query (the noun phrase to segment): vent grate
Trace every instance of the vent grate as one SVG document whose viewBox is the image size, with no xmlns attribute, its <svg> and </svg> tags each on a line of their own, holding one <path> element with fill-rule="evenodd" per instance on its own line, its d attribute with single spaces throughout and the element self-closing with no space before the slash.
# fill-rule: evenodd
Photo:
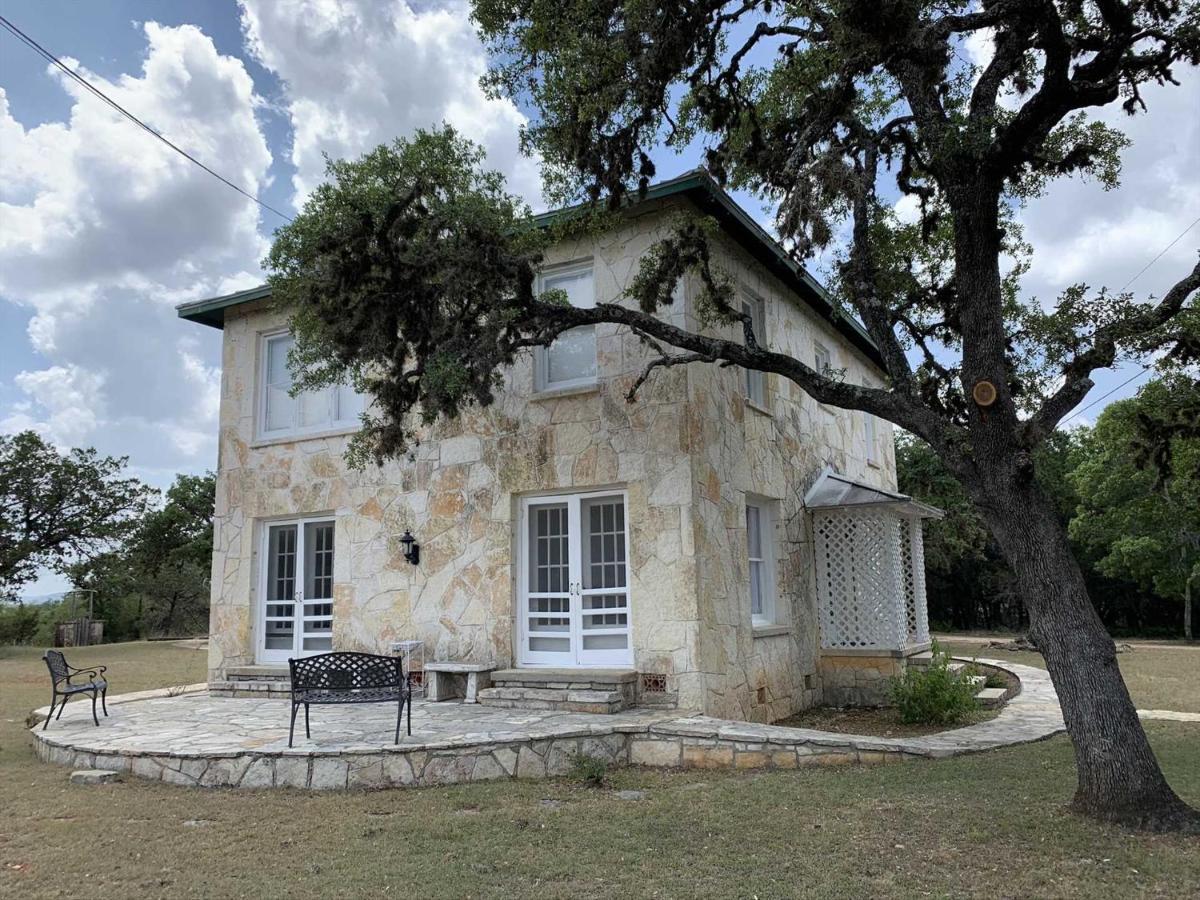
<svg viewBox="0 0 1200 900">
<path fill-rule="evenodd" d="M 652 673 L 643 673 L 641 676 L 641 689 L 643 693 L 666 693 L 667 689 L 667 676 L 664 674 Z"/>
</svg>

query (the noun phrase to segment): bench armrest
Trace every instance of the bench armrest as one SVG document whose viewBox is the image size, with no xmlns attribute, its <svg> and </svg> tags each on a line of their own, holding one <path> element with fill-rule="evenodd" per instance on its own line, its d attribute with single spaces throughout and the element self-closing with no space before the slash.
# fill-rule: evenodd
<svg viewBox="0 0 1200 900">
<path fill-rule="evenodd" d="M 65 680 L 69 682 L 73 678 L 78 675 L 87 675 L 90 680 L 102 679 L 107 667 L 103 665 L 89 668 L 81 668 L 68 665 L 67 667 L 70 671 Z"/>
</svg>

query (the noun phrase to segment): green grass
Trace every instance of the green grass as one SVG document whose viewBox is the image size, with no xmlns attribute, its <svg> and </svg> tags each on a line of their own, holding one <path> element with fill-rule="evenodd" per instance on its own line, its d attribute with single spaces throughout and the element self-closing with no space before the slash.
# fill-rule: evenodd
<svg viewBox="0 0 1200 900">
<path fill-rule="evenodd" d="M 1135 644 L 1132 649 L 1118 655 L 1119 666 L 1135 704 L 1142 709 L 1164 709 L 1200 713 L 1200 647 L 1181 644 L 1175 646 Z M 939 640 L 939 644 L 955 656 L 996 658 L 1045 669 L 1045 663 L 1040 654 L 1029 652 L 1013 652 L 987 648 L 982 644 Z"/>
<path fill-rule="evenodd" d="M 1194 897 L 1200 894 L 1200 843 L 1196 839 L 1137 835 L 1080 820 L 1063 812 L 1074 780 L 1069 744 L 1063 739 L 961 759 L 785 773 L 613 771 L 607 789 L 586 788 L 569 780 L 510 782 L 385 792 L 329 794 L 189 789 L 126 780 L 120 784 L 91 787 L 68 785 L 65 770 L 34 761 L 22 723 L 28 708 L 47 702 L 39 654 L 22 650 L 0 658 L 0 897 L 239 897 L 384 896 L 421 897 L 874 897 L 1117 896 Z M 76 652 L 76 663 L 106 661 L 121 691 L 201 679 L 204 654 L 162 644 L 131 644 Z M 1150 734 L 1172 784 L 1195 804 L 1200 799 L 1200 726 L 1150 722 Z M 621 788 L 646 791 L 642 800 L 618 799 Z"/>
</svg>

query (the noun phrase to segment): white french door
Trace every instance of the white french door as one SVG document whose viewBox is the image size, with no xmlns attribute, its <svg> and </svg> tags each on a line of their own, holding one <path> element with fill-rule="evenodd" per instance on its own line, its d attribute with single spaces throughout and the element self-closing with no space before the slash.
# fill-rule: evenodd
<svg viewBox="0 0 1200 900">
<path fill-rule="evenodd" d="M 522 501 L 520 554 L 521 568 L 519 603 L 519 661 L 530 666 L 628 666 L 633 664 L 628 577 L 626 498 L 620 491 L 527 499 Z"/>
<path fill-rule="evenodd" d="M 289 658 L 330 651 L 332 646 L 334 534 L 334 522 L 329 520 L 293 520 L 269 523 L 264 529 L 262 555 L 263 567 L 260 595 L 262 599 L 257 657 L 261 663 L 284 662 Z"/>
</svg>

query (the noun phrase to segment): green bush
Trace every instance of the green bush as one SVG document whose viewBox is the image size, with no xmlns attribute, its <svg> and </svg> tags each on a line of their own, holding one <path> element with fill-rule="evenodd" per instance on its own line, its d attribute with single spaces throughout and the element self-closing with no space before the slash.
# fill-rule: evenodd
<svg viewBox="0 0 1200 900">
<path fill-rule="evenodd" d="M 984 673 L 985 677 L 985 682 L 984 687 L 989 688 L 995 688 L 1008 689 L 1008 681 L 1001 675 L 994 671 L 990 670 Z"/>
<path fill-rule="evenodd" d="M 39 619 L 39 610 L 35 607 L 18 603 L 14 605 L 0 604 L 0 644 L 26 644 L 30 642 L 38 631 Z"/>
<path fill-rule="evenodd" d="M 602 787 L 606 782 L 609 766 L 609 762 L 601 758 L 581 753 L 574 753 L 571 758 L 571 769 L 569 774 L 571 778 L 589 787 Z"/>
<path fill-rule="evenodd" d="M 975 698 L 976 687 L 971 683 L 966 669 L 957 672 L 950 670 L 950 656 L 934 642 L 931 662 L 925 668 L 909 666 L 902 677 L 891 679 L 891 695 L 903 722 L 910 724 L 952 725 L 960 723 L 979 707 Z"/>
</svg>

